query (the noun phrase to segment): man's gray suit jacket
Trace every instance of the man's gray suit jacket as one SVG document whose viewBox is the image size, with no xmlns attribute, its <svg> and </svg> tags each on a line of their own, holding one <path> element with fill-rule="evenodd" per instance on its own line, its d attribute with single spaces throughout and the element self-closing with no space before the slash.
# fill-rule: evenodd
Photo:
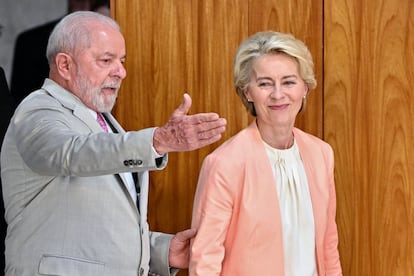
<svg viewBox="0 0 414 276">
<path fill-rule="evenodd" d="M 149 231 L 147 219 L 148 171 L 165 168 L 167 161 L 167 154 L 158 161 L 152 146 L 153 128 L 138 131 L 126 132 L 110 114 L 105 114 L 117 133 L 105 133 L 84 104 L 75 96 L 61 87 L 51 80 L 46 79 L 42 89 L 31 93 L 18 107 L 11 121 L 1 150 L 1 171 L 5 209 L 5 215 L 8 225 L 6 244 L 6 275 L 30 276 L 38 275 L 85 276 L 126 276 L 147 275 L 149 270 L 155 274 L 169 275 L 168 259 L 169 243 L 173 236 Z M 121 176 L 121 172 L 138 172 L 140 190 L 138 210 Z"/>
</svg>

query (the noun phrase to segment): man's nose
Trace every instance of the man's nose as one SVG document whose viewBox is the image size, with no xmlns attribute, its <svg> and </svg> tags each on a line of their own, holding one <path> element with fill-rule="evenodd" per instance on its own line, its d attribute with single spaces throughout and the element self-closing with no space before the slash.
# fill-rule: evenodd
<svg viewBox="0 0 414 276">
<path fill-rule="evenodd" d="M 121 79 L 124 79 L 126 76 L 126 70 L 123 64 L 124 63 L 118 62 L 113 69 L 112 74 L 112 76 L 115 76 Z"/>
</svg>

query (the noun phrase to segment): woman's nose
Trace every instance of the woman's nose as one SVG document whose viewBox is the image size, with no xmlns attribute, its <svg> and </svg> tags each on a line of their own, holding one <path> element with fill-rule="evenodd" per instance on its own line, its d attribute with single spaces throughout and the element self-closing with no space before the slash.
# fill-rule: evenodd
<svg viewBox="0 0 414 276">
<path fill-rule="evenodd" d="M 283 93 L 280 86 L 276 85 L 274 85 L 271 92 L 270 96 L 273 98 L 281 98 L 283 95 Z"/>
</svg>

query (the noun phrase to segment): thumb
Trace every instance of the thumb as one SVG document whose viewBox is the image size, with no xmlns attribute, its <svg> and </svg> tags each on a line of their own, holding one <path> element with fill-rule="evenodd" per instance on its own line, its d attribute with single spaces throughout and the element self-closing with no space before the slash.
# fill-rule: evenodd
<svg viewBox="0 0 414 276">
<path fill-rule="evenodd" d="M 174 235 L 173 240 L 174 240 L 176 245 L 189 242 L 190 240 L 196 236 L 197 230 L 196 228 L 190 228 L 177 233 Z"/>
<path fill-rule="evenodd" d="M 191 106 L 192 102 L 192 100 L 188 93 L 184 93 L 183 98 L 183 100 L 178 108 L 175 110 L 174 115 L 186 115 L 188 112 Z"/>
<path fill-rule="evenodd" d="M 196 235 L 197 231 L 197 229 L 195 228 L 191 228 L 189 229 L 184 230 L 180 232 L 179 231 L 176 235 L 178 240 L 185 241 L 192 238 Z"/>
</svg>

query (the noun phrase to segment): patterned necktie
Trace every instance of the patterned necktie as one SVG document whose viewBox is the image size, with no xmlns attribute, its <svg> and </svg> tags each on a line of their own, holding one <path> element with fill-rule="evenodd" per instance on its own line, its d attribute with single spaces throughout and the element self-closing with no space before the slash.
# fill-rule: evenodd
<svg viewBox="0 0 414 276">
<path fill-rule="evenodd" d="M 105 132 L 108 132 L 108 128 L 106 123 L 101 113 L 97 113 L 97 121 L 101 127 L 102 127 Z"/>
</svg>

